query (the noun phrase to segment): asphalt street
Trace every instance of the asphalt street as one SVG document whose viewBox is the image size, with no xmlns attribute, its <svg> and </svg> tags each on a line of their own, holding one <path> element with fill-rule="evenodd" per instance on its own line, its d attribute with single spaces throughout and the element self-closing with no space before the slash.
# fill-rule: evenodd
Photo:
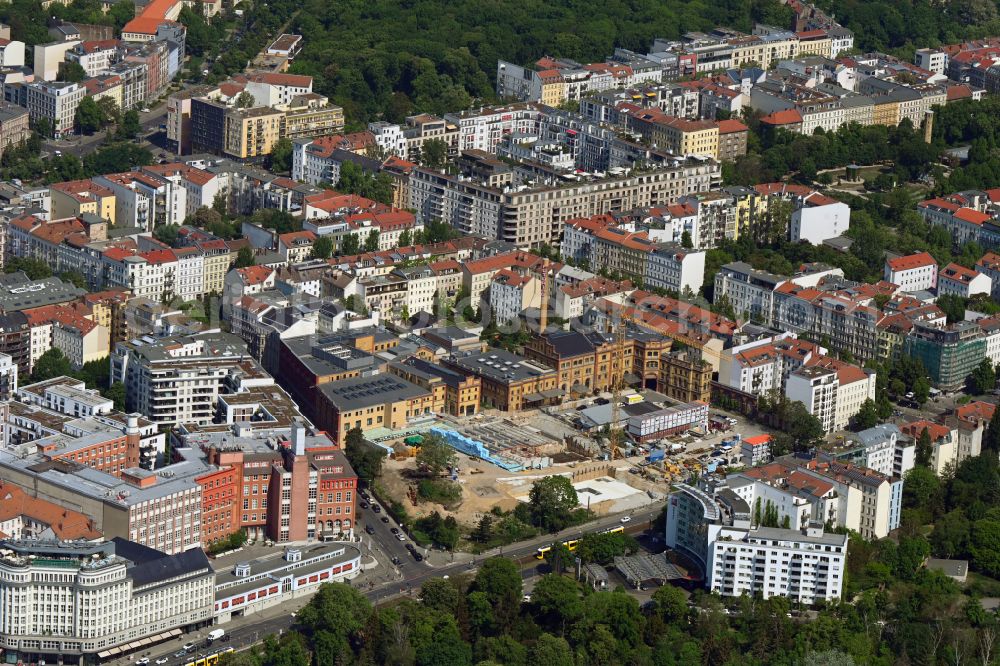
<svg viewBox="0 0 1000 666">
<path fill-rule="evenodd" d="M 89 136 L 72 135 L 65 139 L 54 139 L 43 142 L 43 151 L 52 155 L 58 150 L 64 154 L 72 154 L 80 157 L 96 149 L 105 140 L 105 132 L 101 131 Z M 141 137 L 146 136 L 164 122 L 167 110 L 167 103 L 161 103 L 150 109 L 149 113 L 140 113 Z"/>
</svg>

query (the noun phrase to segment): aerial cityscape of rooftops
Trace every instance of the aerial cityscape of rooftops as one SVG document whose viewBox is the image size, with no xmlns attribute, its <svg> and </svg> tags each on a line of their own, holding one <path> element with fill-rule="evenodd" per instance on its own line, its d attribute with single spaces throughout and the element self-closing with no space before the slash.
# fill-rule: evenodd
<svg viewBox="0 0 1000 666">
<path fill-rule="evenodd" d="M 749 3 L 678 0 L 547 1 L 431 0 L 0 0 L 0 663 L 162 666 L 451 665 L 863 666 L 1000 665 L 1000 24 L 997 0 L 755 0 Z"/>
</svg>

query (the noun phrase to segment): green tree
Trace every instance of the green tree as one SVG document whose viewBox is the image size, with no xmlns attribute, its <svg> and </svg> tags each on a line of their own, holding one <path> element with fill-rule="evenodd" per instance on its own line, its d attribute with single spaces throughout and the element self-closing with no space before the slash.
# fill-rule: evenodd
<svg viewBox="0 0 1000 666">
<path fill-rule="evenodd" d="M 448 149 L 446 142 L 440 139 L 429 139 L 422 144 L 420 154 L 421 161 L 424 166 L 437 169 L 443 168 L 446 162 Z"/>
<path fill-rule="evenodd" d="M 33 128 L 41 137 L 50 138 L 54 137 L 54 126 L 50 118 L 42 117 L 33 122 Z"/>
<path fill-rule="evenodd" d="M 315 657 L 319 663 L 335 663 L 339 656 L 352 653 L 354 645 L 360 645 L 359 639 L 373 612 L 370 602 L 359 592 L 348 585 L 337 583 L 321 585 L 313 598 L 296 616 L 296 622 L 309 632 L 315 643 Z"/>
<path fill-rule="evenodd" d="M 575 564 L 575 556 L 564 543 L 558 543 L 552 545 L 549 551 L 545 553 L 545 559 L 552 571 L 557 574 L 561 574 L 568 571 L 573 571 Z"/>
<path fill-rule="evenodd" d="M 555 666 L 574 666 L 573 651 L 565 638 L 553 636 L 544 632 L 536 641 L 529 654 L 529 663 L 534 665 Z"/>
<path fill-rule="evenodd" d="M 687 248 L 693 248 L 692 238 L 690 232 L 685 230 L 682 234 L 681 243 L 682 247 Z"/>
<path fill-rule="evenodd" d="M 929 397 L 930 387 L 930 382 L 923 376 L 916 379 L 913 384 L 914 400 L 921 406 L 926 403 Z"/>
<path fill-rule="evenodd" d="M 412 235 L 410 230 L 406 229 L 400 234 L 399 241 L 399 247 L 409 247 L 412 243 Z"/>
<path fill-rule="evenodd" d="M 124 384 L 120 382 L 116 382 L 103 392 L 104 397 L 113 400 L 115 409 L 121 411 L 125 411 L 126 407 L 126 392 Z"/>
<path fill-rule="evenodd" d="M 915 460 L 916 464 L 922 467 L 929 467 L 931 463 L 933 452 L 932 442 L 929 430 L 926 428 L 923 429 L 918 437 L 915 453 Z"/>
<path fill-rule="evenodd" d="M 62 281 L 70 283 L 74 286 L 81 289 L 86 289 L 88 286 L 85 276 L 76 270 L 63 271 L 59 276 Z"/>
<path fill-rule="evenodd" d="M 972 559 L 971 563 L 974 568 L 985 573 L 990 576 L 995 577 L 1000 576 L 1000 520 L 984 518 L 973 523 L 971 536 L 970 553 Z"/>
<path fill-rule="evenodd" d="M 78 62 L 72 61 L 62 61 L 58 67 L 58 80 L 74 83 L 79 83 L 83 81 L 87 78 L 87 74 L 85 70 Z M 88 96 L 83 99 L 88 99 Z"/>
<path fill-rule="evenodd" d="M 578 502 L 578 497 L 570 479 L 564 476 L 554 475 L 539 479 L 533 483 L 529 493 L 528 506 L 532 524 L 543 529 L 555 532 L 567 526 L 570 522 L 570 513 L 576 509 Z"/>
<path fill-rule="evenodd" d="M 966 301 L 963 297 L 953 294 L 945 294 L 938 297 L 935 302 L 937 306 L 946 314 L 948 324 L 964 320 L 966 308 Z"/>
<path fill-rule="evenodd" d="M 686 622 L 689 612 L 687 605 L 687 599 L 682 590 L 672 585 L 664 585 L 657 589 L 652 596 L 655 614 L 664 622 L 668 624 L 681 624 Z"/>
<path fill-rule="evenodd" d="M 75 114 L 75 124 L 78 131 L 84 134 L 92 134 L 102 128 L 105 122 L 104 115 L 99 107 L 97 102 L 90 96 L 86 96 L 80 101 Z"/>
<path fill-rule="evenodd" d="M 248 109 L 254 107 L 256 104 L 254 96 L 249 91 L 242 91 L 237 97 L 234 103 L 237 109 Z"/>
<path fill-rule="evenodd" d="M 125 112 L 118 127 L 117 135 L 120 139 L 127 140 L 132 140 L 140 133 L 141 129 L 139 114 L 134 108 Z"/>
<path fill-rule="evenodd" d="M 877 406 L 875 401 L 871 399 L 866 399 L 861 405 L 859 410 L 854 419 L 854 425 L 857 430 L 862 430 L 871 428 L 878 424 L 880 420 Z"/>
<path fill-rule="evenodd" d="M 376 252 L 379 248 L 379 242 L 380 232 L 376 229 L 371 231 L 370 231 L 366 238 L 364 245 L 364 252 Z"/>
<path fill-rule="evenodd" d="M 449 445 L 438 435 L 432 433 L 425 435 L 421 443 L 419 452 L 416 457 L 417 464 L 426 470 L 427 475 L 433 477 L 439 476 L 447 469 L 453 466 L 457 460 L 457 455 L 454 448 Z"/>
<path fill-rule="evenodd" d="M 385 458 L 384 450 L 367 441 L 360 428 L 354 427 L 347 431 L 345 438 L 345 454 L 358 477 L 369 485 L 380 475 Z"/>
<path fill-rule="evenodd" d="M 72 374 L 72 368 L 70 362 L 59 348 L 54 347 L 49 349 L 40 356 L 34 365 L 30 380 L 33 383 L 50 379 L 62 376 L 67 376 Z"/>
<path fill-rule="evenodd" d="M 475 591 L 482 592 L 492 608 L 495 626 L 501 633 L 506 631 L 512 626 L 514 618 L 516 618 L 522 595 L 522 579 L 518 566 L 510 560 L 498 557 L 494 557 L 485 560 L 475 578 L 473 587 Z"/>
<path fill-rule="evenodd" d="M 98 108 L 102 116 L 102 120 L 104 124 L 113 123 L 118 124 L 121 120 L 121 111 L 115 99 L 108 97 L 103 97 L 97 101 Z"/>
<path fill-rule="evenodd" d="M 420 596 L 423 605 L 431 609 L 451 614 L 455 614 L 462 600 L 459 590 L 452 581 L 439 578 L 431 578 L 421 585 Z"/>
<path fill-rule="evenodd" d="M 532 592 L 531 603 L 542 625 L 554 631 L 560 635 L 565 635 L 566 627 L 579 619 L 583 611 L 583 605 L 579 586 L 574 580 L 561 575 L 549 574 L 540 579 Z"/>
<path fill-rule="evenodd" d="M 311 254 L 312 258 L 319 259 L 328 259 L 332 256 L 333 250 L 333 240 L 327 235 L 319 235 L 313 244 Z"/>
<path fill-rule="evenodd" d="M 975 394 L 984 394 L 993 391 L 996 387 L 996 372 L 992 362 L 989 358 L 983 358 L 980 364 L 974 369 L 970 376 L 969 381 L 970 387 Z"/>
<path fill-rule="evenodd" d="M 167 245 L 173 247 L 177 241 L 179 234 L 179 228 L 177 225 L 167 224 L 154 227 L 153 234 L 154 238 Z"/>
<path fill-rule="evenodd" d="M 239 250 L 234 264 L 236 268 L 243 268 L 255 265 L 256 259 L 253 250 L 248 246 L 244 246 Z"/>
<path fill-rule="evenodd" d="M 987 451 L 993 452 L 995 454 L 1000 452 L 1000 409 L 994 409 L 993 414 L 984 434 L 983 439 L 983 448 Z"/>
<path fill-rule="evenodd" d="M 488 513 L 482 516 L 470 537 L 472 541 L 482 544 L 488 544 L 493 538 L 493 516 Z"/>
<path fill-rule="evenodd" d="M 290 173 L 292 165 L 293 150 L 293 146 L 290 140 L 286 137 L 278 140 L 272 148 L 269 158 L 271 170 L 276 173 Z"/>
<path fill-rule="evenodd" d="M 125 141 L 102 146 L 97 151 L 86 154 L 83 160 L 83 170 L 81 177 L 88 177 L 108 173 L 112 173 L 152 164 L 153 157 L 150 151 L 138 145 Z M 75 160 L 75 156 L 64 154 L 63 158 L 71 157 Z M 125 126 L 125 120 L 118 130 Z"/>
<path fill-rule="evenodd" d="M 342 238 L 340 254 L 346 256 L 353 256 L 359 254 L 360 246 L 359 238 L 357 234 L 352 233 L 346 235 Z"/>
<path fill-rule="evenodd" d="M 22 270 L 30 280 L 38 280 L 47 278 L 52 276 L 52 270 L 48 263 L 39 259 L 32 257 L 17 257 L 6 260 L 3 270 L 7 273 L 14 273 Z"/>
</svg>

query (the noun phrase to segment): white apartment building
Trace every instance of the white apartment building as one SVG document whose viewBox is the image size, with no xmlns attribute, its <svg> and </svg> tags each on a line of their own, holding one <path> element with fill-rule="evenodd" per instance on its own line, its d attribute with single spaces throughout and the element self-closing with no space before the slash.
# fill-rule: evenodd
<svg viewBox="0 0 1000 666">
<path fill-rule="evenodd" d="M 714 301 L 718 302 L 723 295 L 728 299 L 738 317 L 750 318 L 767 325 L 771 322 L 774 310 L 775 290 L 784 283 L 788 281 L 787 277 L 773 274 L 755 269 L 751 265 L 744 262 L 734 262 L 722 266 L 715 278 Z"/>
<path fill-rule="evenodd" d="M 372 133 L 375 138 L 376 144 L 383 150 L 386 155 L 394 155 L 403 159 L 407 159 L 407 142 L 404 134 L 403 129 L 400 125 L 381 121 L 369 123 L 368 127 L 368 131 Z"/>
<path fill-rule="evenodd" d="M 872 540 L 883 538 L 900 525 L 903 482 L 901 478 L 887 476 L 867 468 L 836 462 L 821 462 L 811 461 L 800 471 L 822 481 L 834 484 L 837 498 L 841 501 L 839 524 L 860 533 L 862 537 Z"/>
<path fill-rule="evenodd" d="M 819 245 L 828 239 L 837 237 L 847 232 L 850 226 L 850 208 L 847 204 L 837 201 L 818 193 L 813 193 L 801 200 L 798 208 L 792 213 L 790 223 L 790 242 L 806 241 L 813 245 Z"/>
<path fill-rule="evenodd" d="M 311 76 L 266 72 L 258 72 L 247 75 L 245 91 L 253 95 L 256 105 L 272 107 L 281 104 L 288 104 L 297 96 L 312 92 L 313 81 Z"/>
<path fill-rule="evenodd" d="M 489 303 L 492 313 L 492 320 L 499 325 L 508 324 L 517 320 L 522 311 L 530 307 L 539 307 L 541 303 L 541 282 L 529 275 L 524 276 L 507 269 L 503 269 L 494 276 L 489 288 Z"/>
<path fill-rule="evenodd" d="M 760 340 L 740 345 L 724 350 L 720 358 L 719 375 L 719 383 L 758 396 L 766 395 L 770 391 L 783 391 L 790 374 L 816 357 L 824 355 L 827 350 L 808 341 L 796 339 L 792 333 L 784 333 L 770 339 Z"/>
<path fill-rule="evenodd" d="M 7 540 L 0 543 L 0 646 L 11 657 L 27 663 L 55 662 L 70 658 L 82 662 L 106 658 L 113 647 L 145 639 L 165 640 L 171 631 L 210 622 L 213 614 L 215 575 L 205 554 L 199 548 L 174 555 L 150 550 L 137 543 L 118 538 L 102 543 L 90 543 L 28 540 Z"/>
<path fill-rule="evenodd" d="M 441 220 L 462 232 L 503 240 L 522 247 L 556 242 L 562 233 L 566 221 L 585 218 L 615 210 L 628 210 L 677 202 L 680 197 L 713 188 L 719 184 L 719 164 L 712 160 L 688 158 L 673 165 L 646 172 L 619 173 L 600 178 L 582 177 L 574 182 L 525 188 L 494 187 L 464 176 L 455 176 L 424 168 L 415 168 L 411 174 L 411 206 L 416 212 L 417 221 Z"/>
<path fill-rule="evenodd" d="M 710 590 L 723 596 L 737 597 L 745 595 L 766 598 L 782 596 L 808 604 L 820 601 L 834 601 L 840 598 L 845 574 L 848 536 L 843 534 L 824 534 L 822 528 L 809 528 L 803 531 L 774 528 L 744 529 L 710 525 L 708 536 L 711 546 L 707 582 Z"/>
<path fill-rule="evenodd" d="M 545 113 L 544 107 L 531 103 L 523 103 L 506 106 L 490 107 L 453 114 L 445 114 L 444 119 L 459 127 L 459 151 L 478 150 L 496 154 L 498 146 L 506 135 L 517 134 L 537 136 L 539 132 L 539 121 Z"/>
<path fill-rule="evenodd" d="M 822 367 L 811 366 L 800 368 L 791 374 L 786 384 L 785 394 L 790 401 L 797 401 L 802 403 L 810 414 L 818 418 L 824 429 L 828 433 L 834 431 L 836 404 L 836 397 L 839 384 L 836 372 Z"/>
<path fill-rule="evenodd" d="M 79 43 L 72 49 L 66 52 L 66 62 L 77 62 L 83 69 L 88 77 L 95 77 L 109 69 L 118 59 L 120 44 L 117 40 L 102 40 L 98 41 L 84 41 Z"/>
<path fill-rule="evenodd" d="M 48 120 L 51 124 L 54 137 L 59 138 L 67 134 L 71 134 L 74 129 L 76 110 L 86 93 L 86 89 L 76 83 L 64 82 L 48 82 L 42 81 L 28 84 L 26 98 L 30 119 L 36 123 L 41 120 Z"/>
<path fill-rule="evenodd" d="M 140 339 L 118 344 L 112 357 L 112 382 L 119 381 L 126 385 L 128 410 L 138 412 L 161 426 L 189 423 L 208 424 L 214 418 L 216 401 L 231 373 L 238 369 L 242 371 L 244 385 L 270 385 L 273 381 L 252 358 L 244 342 L 234 335 L 216 332 L 184 336 L 170 336 L 151 341 Z"/>
<path fill-rule="evenodd" d="M 840 362 L 830 358 L 815 359 L 811 364 L 799 368 L 789 375 L 785 387 L 785 395 L 791 401 L 799 401 L 805 406 L 807 411 L 818 418 L 827 433 L 845 429 L 866 399 L 875 399 L 875 373 L 850 364 Z"/>
<path fill-rule="evenodd" d="M 726 488 L 713 495 L 685 484 L 676 484 L 668 502 L 665 536 L 666 545 L 688 557 L 703 571 L 706 588 L 727 597 L 752 596 L 782 596 L 808 604 L 821 600 L 832 601 L 841 597 L 849 538 L 846 534 L 824 534 L 819 523 L 811 522 L 802 530 L 751 526 L 751 509 L 745 500 Z"/>
<path fill-rule="evenodd" d="M 679 294 L 683 294 L 689 291 L 694 294 L 698 294 L 704 282 L 705 251 L 698 250 L 676 249 L 658 249 L 649 254 L 646 266 L 645 284 L 650 287 L 658 287 L 673 291 Z"/>
<path fill-rule="evenodd" d="M 150 232 L 157 226 L 182 224 L 187 214 L 186 188 L 178 186 L 169 180 L 150 173 L 138 171 L 122 172 L 94 177 L 94 182 L 109 188 L 114 192 L 116 209 L 115 223 L 120 226 L 133 226 Z"/>
<path fill-rule="evenodd" d="M 937 288 L 938 264 L 927 251 L 887 260 L 885 264 L 883 278 L 886 281 L 899 286 L 904 291 L 912 292 L 933 289 Z"/>
<path fill-rule="evenodd" d="M 992 291 L 992 281 L 990 276 L 954 263 L 950 263 L 939 272 L 937 287 L 939 296 L 949 294 L 967 298 L 981 294 L 990 295 Z"/>
<path fill-rule="evenodd" d="M 24 67 L 25 63 L 25 43 L 21 41 L 15 40 L 4 39 L 0 41 L 0 67 L 5 68 L 17 68 Z"/>
<path fill-rule="evenodd" d="M 438 292 L 437 275 L 433 269 L 428 266 L 416 266 L 398 269 L 393 272 L 407 281 L 406 307 L 409 314 L 413 316 L 420 312 L 432 313 L 434 308 L 434 301 Z"/>
<path fill-rule="evenodd" d="M 9 400 L 15 395 L 18 390 L 18 366 L 13 361 L 12 357 L 7 354 L 0 353 L 0 399 L 5 400 Z"/>
<path fill-rule="evenodd" d="M 171 250 L 159 250 L 137 254 L 119 248 L 113 247 L 102 252 L 102 262 L 105 285 L 123 287 L 131 290 L 133 296 L 147 298 L 158 302 L 170 299 L 177 294 L 175 279 L 178 266 L 177 255 Z"/>
<path fill-rule="evenodd" d="M 174 272 L 173 293 L 183 301 L 191 301 L 202 297 L 205 292 L 204 284 L 205 270 L 205 257 L 203 251 L 196 247 L 185 247 L 172 250 L 177 259 L 177 263 Z"/>
<path fill-rule="evenodd" d="M 914 58 L 914 64 L 926 70 L 940 74 L 945 74 L 948 62 L 948 57 L 945 52 L 935 49 L 926 48 L 916 50 Z"/>
<path fill-rule="evenodd" d="M 902 436 L 898 427 L 891 423 L 886 423 L 859 432 L 851 436 L 848 445 L 856 442 L 857 448 L 850 454 L 853 464 L 870 469 L 886 476 L 901 478 L 915 465 L 915 444 L 913 440 Z"/>
<path fill-rule="evenodd" d="M 311 231 L 305 230 L 306 231 L 289 232 L 278 236 L 278 240 L 277 253 L 286 263 L 293 264 L 301 262 L 310 258 L 313 246 L 317 236 Z"/>
</svg>

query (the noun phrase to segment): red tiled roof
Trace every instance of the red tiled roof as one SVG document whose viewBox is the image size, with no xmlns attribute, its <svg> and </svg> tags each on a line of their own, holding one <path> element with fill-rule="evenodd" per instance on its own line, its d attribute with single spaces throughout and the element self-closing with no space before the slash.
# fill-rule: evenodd
<svg viewBox="0 0 1000 666">
<path fill-rule="evenodd" d="M 67 509 L 49 501 L 31 496 L 15 485 L 0 481 L 0 522 L 6 522 L 21 516 L 29 518 L 33 521 L 47 525 L 59 540 L 73 540 L 77 539 L 94 540 L 102 536 L 87 515 Z"/>
<path fill-rule="evenodd" d="M 937 264 L 934 259 L 927 251 L 888 260 L 887 263 L 890 269 L 895 272 L 898 271 L 908 270 Z"/>
<path fill-rule="evenodd" d="M 917 420 L 905 424 L 901 427 L 900 431 L 914 439 L 918 439 L 924 430 L 928 431 L 932 442 L 942 439 L 950 435 L 951 430 L 945 426 L 926 420 Z"/>
<path fill-rule="evenodd" d="M 954 217 L 956 218 L 979 226 L 992 220 L 992 217 L 989 215 L 970 208 L 960 208 L 954 212 Z"/>
<path fill-rule="evenodd" d="M 731 119 L 718 121 L 718 129 L 720 134 L 727 134 L 739 132 L 748 132 L 749 128 L 740 121 Z"/>
<path fill-rule="evenodd" d="M 789 109 L 776 112 L 762 117 L 759 122 L 766 124 L 776 126 L 797 124 L 801 124 L 803 120 L 801 113 L 796 109 Z"/>
<path fill-rule="evenodd" d="M 169 249 L 165 249 L 161 250 L 156 250 L 143 253 L 140 256 L 146 260 L 150 264 L 159 264 L 172 263 L 177 261 L 177 258 L 173 251 Z"/>
<path fill-rule="evenodd" d="M 237 269 L 245 285 L 254 285 L 263 283 L 271 276 L 274 270 L 266 266 L 255 266 L 257 265 Z"/>
<path fill-rule="evenodd" d="M 965 267 L 955 263 L 950 263 L 940 272 L 939 277 L 953 280 L 958 282 L 967 283 L 981 274 L 976 271 Z"/>
</svg>

